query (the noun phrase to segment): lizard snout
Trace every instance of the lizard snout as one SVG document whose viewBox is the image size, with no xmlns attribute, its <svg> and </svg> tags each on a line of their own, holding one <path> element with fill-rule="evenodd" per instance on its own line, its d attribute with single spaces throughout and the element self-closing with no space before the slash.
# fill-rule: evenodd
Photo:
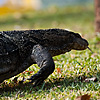
<svg viewBox="0 0 100 100">
<path fill-rule="evenodd" d="M 73 46 L 73 49 L 76 50 L 83 50 L 87 49 L 89 44 L 88 41 L 82 38 L 78 38 L 74 41 L 76 41 Z"/>
<path fill-rule="evenodd" d="M 87 40 L 83 39 L 83 49 L 81 50 L 87 49 L 89 44 Z"/>
</svg>

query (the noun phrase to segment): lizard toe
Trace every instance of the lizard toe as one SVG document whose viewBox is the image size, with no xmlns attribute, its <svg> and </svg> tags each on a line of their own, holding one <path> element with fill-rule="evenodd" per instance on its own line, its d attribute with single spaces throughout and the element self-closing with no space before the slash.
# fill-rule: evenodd
<svg viewBox="0 0 100 100">
<path fill-rule="evenodd" d="M 43 78 L 38 78 L 40 79 L 37 79 L 33 85 L 33 87 L 35 87 L 42 84 L 44 80 Z"/>
<path fill-rule="evenodd" d="M 30 83 L 34 83 L 33 86 L 34 87 L 40 85 L 42 83 L 44 83 L 42 82 L 46 79 L 42 77 L 41 78 L 40 74 L 36 74 L 32 76 L 27 80 L 30 80 L 29 84 Z"/>
<path fill-rule="evenodd" d="M 39 74 L 35 74 L 31 76 L 28 80 L 32 80 L 34 83 L 34 79 L 35 81 L 38 77 L 39 79 Z"/>
</svg>

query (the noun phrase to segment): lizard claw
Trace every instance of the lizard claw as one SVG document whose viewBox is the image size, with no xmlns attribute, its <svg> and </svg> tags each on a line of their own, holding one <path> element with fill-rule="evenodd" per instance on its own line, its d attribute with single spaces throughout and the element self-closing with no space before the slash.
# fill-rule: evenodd
<svg viewBox="0 0 100 100">
<path fill-rule="evenodd" d="M 33 86 L 34 87 L 40 85 L 42 82 L 43 84 L 44 78 L 39 75 L 40 74 L 36 74 L 32 76 L 30 76 L 32 77 L 27 80 L 30 80 L 30 83 L 34 83 Z"/>
</svg>

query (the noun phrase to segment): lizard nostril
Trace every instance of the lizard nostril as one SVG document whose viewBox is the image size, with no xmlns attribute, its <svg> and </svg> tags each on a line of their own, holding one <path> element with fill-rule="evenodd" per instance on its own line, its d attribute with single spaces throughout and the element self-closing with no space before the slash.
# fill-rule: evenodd
<svg viewBox="0 0 100 100">
<path fill-rule="evenodd" d="M 88 46 L 89 45 L 88 41 L 84 39 L 85 45 Z"/>
</svg>

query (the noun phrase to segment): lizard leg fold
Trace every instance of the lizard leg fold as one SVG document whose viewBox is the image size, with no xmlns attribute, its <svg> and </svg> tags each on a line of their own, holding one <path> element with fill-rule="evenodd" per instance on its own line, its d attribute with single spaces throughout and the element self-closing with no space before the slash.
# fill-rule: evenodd
<svg viewBox="0 0 100 100">
<path fill-rule="evenodd" d="M 35 45 L 33 48 L 32 54 L 31 57 L 34 61 L 35 59 L 35 61 L 40 68 L 40 69 L 35 75 L 31 76 L 32 77 L 28 80 L 31 80 L 32 83 L 35 82 L 34 86 L 36 86 L 40 84 L 42 83 L 40 82 L 42 82 L 51 74 L 52 74 L 55 68 L 55 65 L 51 55 L 50 54 L 46 47 L 42 47 L 41 45 Z"/>
</svg>

